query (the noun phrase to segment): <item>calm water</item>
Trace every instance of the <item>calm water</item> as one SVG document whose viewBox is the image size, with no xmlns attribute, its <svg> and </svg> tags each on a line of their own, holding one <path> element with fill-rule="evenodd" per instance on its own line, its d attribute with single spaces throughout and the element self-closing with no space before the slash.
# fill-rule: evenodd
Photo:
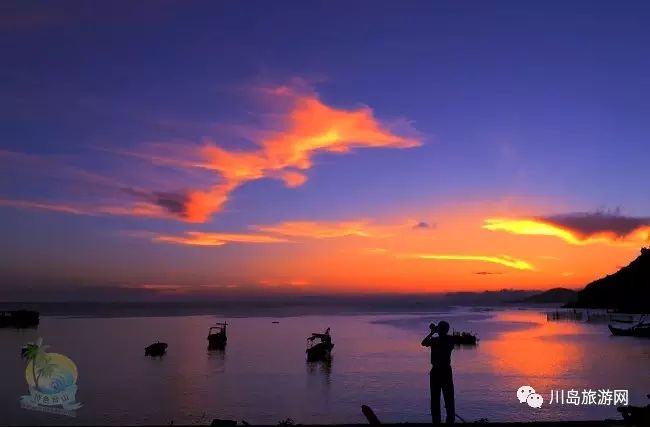
<svg viewBox="0 0 650 427">
<path fill-rule="evenodd" d="M 228 346 L 225 352 L 207 352 L 206 343 L 207 328 L 218 318 L 209 316 L 117 318 L 77 318 L 43 317 L 38 331 L 0 330 L 0 424 L 170 424 L 207 424 L 213 417 L 272 424 L 289 417 L 300 423 L 365 422 L 359 405 L 369 404 L 383 421 L 406 422 L 428 421 L 428 353 L 419 343 L 432 320 L 447 319 L 455 329 L 476 331 L 482 339 L 478 347 L 458 349 L 452 354 L 458 414 L 469 421 L 484 418 L 495 421 L 594 419 L 619 418 L 614 407 L 547 405 L 551 389 L 629 389 L 630 403 L 645 404 L 650 387 L 650 340 L 610 336 L 604 324 L 548 322 L 541 312 L 515 310 L 484 313 L 468 311 L 421 314 L 361 315 L 234 318 L 230 319 Z M 78 400 L 84 404 L 75 418 L 35 412 L 19 408 L 19 397 L 27 391 L 24 375 L 24 363 L 19 356 L 20 346 L 41 336 L 50 347 L 47 351 L 63 353 L 75 361 L 79 369 Z M 331 326 L 335 347 L 331 365 L 305 363 L 305 336 Z M 538 411 L 516 401 L 515 390 L 522 385 L 531 385 L 544 396 L 545 405 Z M 169 343 L 169 352 L 162 360 L 144 358 L 143 346 L 158 339 Z"/>
</svg>

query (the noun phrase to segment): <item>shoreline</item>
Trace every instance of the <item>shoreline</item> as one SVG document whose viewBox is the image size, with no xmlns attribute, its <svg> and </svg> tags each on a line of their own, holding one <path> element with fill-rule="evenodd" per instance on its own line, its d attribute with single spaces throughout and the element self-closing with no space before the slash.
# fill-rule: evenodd
<svg viewBox="0 0 650 427">
<path fill-rule="evenodd" d="M 42 317 L 91 318 L 168 317 L 197 316 L 217 316 L 235 318 L 258 317 L 271 317 L 282 318 L 306 316 L 339 315 L 353 316 L 374 315 L 434 315 L 438 313 L 463 312 L 473 312 L 477 314 L 488 314 L 493 311 L 514 310 L 525 310 L 542 311 L 550 309 L 561 309 L 556 305 L 530 304 L 482 304 L 466 305 L 462 304 L 420 303 L 405 302 L 401 303 L 372 302 L 364 304 L 353 301 L 324 301 L 320 304 L 301 301 L 290 304 L 271 302 L 228 302 L 133 302 L 93 303 L 75 302 L 70 303 L 56 302 L 39 303 L 35 302 L 0 302 L 0 311 L 7 311 L 23 309 L 38 311 Z"/>
</svg>

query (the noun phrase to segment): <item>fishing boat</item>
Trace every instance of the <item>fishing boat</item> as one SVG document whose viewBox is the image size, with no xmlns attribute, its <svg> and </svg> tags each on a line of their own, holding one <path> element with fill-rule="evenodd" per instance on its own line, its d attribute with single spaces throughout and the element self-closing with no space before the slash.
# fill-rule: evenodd
<svg viewBox="0 0 650 427">
<path fill-rule="evenodd" d="M 14 311 L 0 311 L 0 328 L 34 328 L 38 326 L 39 322 L 39 312 L 28 310 L 18 310 Z"/>
<path fill-rule="evenodd" d="M 158 357 L 162 357 L 166 352 L 168 345 L 167 343 L 156 342 L 146 347 L 145 348 L 145 356 Z"/>
<path fill-rule="evenodd" d="M 214 326 L 209 328 L 209 332 L 207 337 L 209 349 L 223 349 L 227 342 L 227 337 L 226 332 L 227 322 L 218 323 Z"/>
<path fill-rule="evenodd" d="M 612 334 L 616 336 L 632 336 L 637 337 L 650 338 L 650 323 L 644 322 L 642 317 L 641 321 L 633 326 L 628 328 L 621 328 L 613 326 L 609 323 L 608 327 Z"/>
<path fill-rule="evenodd" d="M 454 332 L 451 336 L 454 345 L 477 345 L 478 337 L 468 332 Z"/>
<path fill-rule="evenodd" d="M 331 351 L 335 345 L 331 342 L 330 330 L 329 326 L 324 333 L 312 333 L 310 337 L 307 338 L 308 344 L 306 351 L 308 361 L 315 361 L 328 359 L 331 355 Z"/>
</svg>

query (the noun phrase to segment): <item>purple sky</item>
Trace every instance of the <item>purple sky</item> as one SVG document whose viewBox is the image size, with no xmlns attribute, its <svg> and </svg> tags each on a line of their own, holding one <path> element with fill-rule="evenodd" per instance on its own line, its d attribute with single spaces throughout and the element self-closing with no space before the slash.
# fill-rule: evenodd
<svg viewBox="0 0 650 427">
<path fill-rule="evenodd" d="M 228 283 L 251 265 L 264 272 L 263 245 L 235 244 L 213 251 L 199 251 L 178 245 L 152 244 L 146 233 L 177 235 L 189 231 L 241 233 L 256 225 L 298 221 L 342 221 L 354 218 L 374 219 L 404 208 L 416 221 L 437 222 L 426 214 L 436 207 L 476 201 L 514 199 L 557 208 L 535 213 L 539 218 L 620 208 L 615 214 L 641 224 L 650 223 L 650 142 L 650 51 L 650 3 L 643 1 L 544 1 L 414 1 L 170 2 L 164 1 L 127 3 L 70 1 L 64 3 L 3 1 L 0 7 L 0 145 L 0 288 L 31 286 L 82 283 L 106 285 L 157 281 L 196 268 L 196 277 L 183 276 L 189 281 Z M 417 141 L 411 145 L 395 141 L 378 147 L 374 136 L 349 142 L 346 154 L 332 149 L 309 151 L 310 166 L 302 168 L 294 159 L 276 169 L 265 164 L 263 176 L 239 181 L 225 192 L 226 201 L 190 227 L 185 220 L 193 190 L 234 182 L 203 168 L 182 168 L 152 159 L 152 153 L 176 161 L 191 161 L 206 141 L 231 153 L 253 150 L 271 132 L 284 132 L 292 110 L 287 100 L 318 99 L 329 111 L 367 111 L 386 135 Z M 301 173 L 304 184 L 284 185 L 284 172 Z M 167 216 L 122 213 L 160 208 Z"/>
</svg>

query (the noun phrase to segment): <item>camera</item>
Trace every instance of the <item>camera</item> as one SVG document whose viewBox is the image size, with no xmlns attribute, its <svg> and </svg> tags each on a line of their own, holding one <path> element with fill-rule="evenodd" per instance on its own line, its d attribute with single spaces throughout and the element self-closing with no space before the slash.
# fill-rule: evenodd
<svg viewBox="0 0 650 427">
<path fill-rule="evenodd" d="M 437 328 L 435 323 L 430 323 L 429 327 L 432 332 L 435 332 Z"/>
</svg>

